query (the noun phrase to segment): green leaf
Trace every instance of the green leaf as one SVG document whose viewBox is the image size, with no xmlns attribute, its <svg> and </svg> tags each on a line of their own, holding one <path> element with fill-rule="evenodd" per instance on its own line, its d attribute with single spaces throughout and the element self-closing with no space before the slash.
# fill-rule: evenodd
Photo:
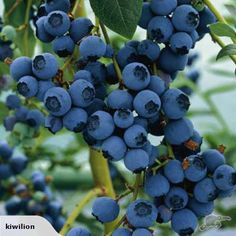
<svg viewBox="0 0 236 236">
<path fill-rule="evenodd" d="M 141 15 L 142 9 L 142 0 L 90 0 L 90 3 L 93 10 L 96 16 L 108 27 L 112 30 L 127 38 L 131 39 L 135 31 Z"/>
<path fill-rule="evenodd" d="M 6 103 L 0 102 L 0 112 L 1 110 L 0 115 L 0 123 L 3 123 L 4 118 L 8 115 L 9 111 L 5 104 Z"/>
<path fill-rule="evenodd" d="M 231 55 L 236 55 L 236 45 L 234 44 L 230 44 L 221 49 L 217 56 L 216 60 L 217 60 L 223 57 Z"/>
<path fill-rule="evenodd" d="M 236 22 L 236 7 L 234 5 L 230 4 L 225 4 L 225 6 L 231 15 L 234 19 Z"/>
<path fill-rule="evenodd" d="M 213 33 L 218 36 L 222 37 L 224 36 L 232 38 L 235 38 L 236 37 L 236 33 L 233 28 L 232 28 L 227 24 L 219 22 L 214 24 L 213 24 L 209 26 L 212 33 Z"/>
</svg>

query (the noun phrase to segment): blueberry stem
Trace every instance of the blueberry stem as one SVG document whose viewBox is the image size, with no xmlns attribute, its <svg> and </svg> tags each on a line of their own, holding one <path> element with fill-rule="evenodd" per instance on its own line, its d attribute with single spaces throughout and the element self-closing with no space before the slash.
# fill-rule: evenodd
<svg viewBox="0 0 236 236">
<path fill-rule="evenodd" d="M 78 11 L 80 13 L 77 15 L 82 16 L 86 15 L 84 4 L 84 1 L 82 0 L 76 0 L 75 4 L 71 13 L 72 13 L 73 16 L 75 16 Z"/>
<path fill-rule="evenodd" d="M 65 236 L 66 234 L 70 229 L 85 206 L 94 198 L 97 196 L 102 194 L 103 192 L 104 191 L 100 188 L 95 188 L 87 193 L 82 199 L 80 199 L 78 204 L 77 204 L 72 212 L 68 218 L 60 232 L 60 235 Z"/>
<path fill-rule="evenodd" d="M 134 191 L 132 201 L 135 201 L 137 198 L 139 193 L 140 187 L 142 183 L 142 173 L 138 173 L 140 174 L 136 174 L 136 177 L 134 187 Z"/>
<path fill-rule="evenodd" d="M 25 56 L 29 56 L 29 44 L 28 46 L 29 41 L 28 37 L 29 33 L 29 23 L 30 11 L 32 3 L 32 0 L 28 0 L 27 3 L 26 11 L 25 14 L 25 18 L 24 23 L 26 27 L 25 26 L 24 36 L 23 34 L 24 48 L 24 52 Z"/>
<path fill-rule="evenodd" d="M 10 9 L 6 12 L 4 16 L 6 24 L 8 21 L 8 19 L 10 15 L 14 12 L 17 7 L 22 1 L 23 0 L 16 0 L 15 2 Z"/>
</svg>

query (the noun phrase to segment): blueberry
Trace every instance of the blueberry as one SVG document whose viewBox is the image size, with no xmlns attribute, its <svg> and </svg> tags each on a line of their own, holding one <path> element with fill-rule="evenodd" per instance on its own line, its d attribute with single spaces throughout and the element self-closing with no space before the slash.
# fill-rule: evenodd
<svg viewBox="0 0 236 236">
<path fill-rule="evenodd" d="M 188 164 L 187 169 L 186 167 L 184 171 L 185 175 L 185 178 L 193 182 L 197 182 L 201 180 L 205 177 L 206 177 L 207 173 L 207 168 L 202 158 L 197 155 L 192 155 L 188 157 L 184 160 L 188 162 Z"/>
<path fill-rule="evenodd" d="M 154 42 L 150 40 L 142 40 L 138 46 L 137 51 L 140 56 L 145 57 L 151 62 L 153 62 L 157 60 L 160 54 L 160 47 Z"/>
<path fill-rule="evenodd" d="M 0 40 L 0 61 L 3 62 L 5 62 L 3 61 L 7 58 L 12 58 L 13 56 L 13 49 L 10 47 L 12 43 L 7 41 L 7 42 Z"/>
<path fill-rule="evenodd" d="M 39 110 L 35 109 L 28 111 L 26 118 L 26 121 L 29 126 L 37 128 L 44 123 L 44 115 Z"/>
<path fill-rule="evenodd" d="M 91 234 L 86 228 L 82 227 L 79 226 L 79 227 L 72 228 L 66 235 L 67 236 L 91 236 Z"/>
<path fill-rule="evenodd" d="M 228 165 L 224 164 L 216 168 L 215 172 L 214 170 L 213 178 L 215 185 L 221 190 L 226 191 L 232 189 L 233 189 L 236 184 L 236 172 L 233 167 L 232 167 Z"/>
<path fill-rule="evenodd" d="M 188 208 L 194 212 L 197 217 L 204 217 L 211 214 L 213 212 L 214 208 L 214 203 L 213 201 L 206 203 L 201 203 L 196 200 L 197 199 L 191 198 L 190 199 L 188 204 Z"/>
<path fill-rule="evenodd" d="M 113 117 L 115 125 L 120 128 L 124 128 L 123 129 L 130 127 L 134 122 L 134 118 L 132 112 L 128 109 L 120 109 L 118 110 L 114 113 L 114 117 Z"/>
<path fill-rule="evenodd" d="M 73 54 L 73 53 L 75 46 L 74 41 L 69 37 L 71 36 L 65 35 L 67 36 L 63 36 L 57 37 L 57 38 L 53 40 L 52 44 L 53 50 L 59 57 L 66 57 Z"/>
<path fill-rule="evenodd" d="M 161 16 L 166 16 L 170 14 L 177 6 L 177 0 L 152 0 L 151 3 L 151 9 L 156 15 Z"/>
<path fill-rule="evenodd" d="M 63 122 L 61 118 L 59 117 L 54 116 L 52 115 L 48 115 L 50 116 L 46 117 L 45 122 L 45 127 L 49 129 L 51 133 L 52 132 L 54 134 L 61 130 L 63 127 Z"/>
<path fill-rule="evenodd" d="M 33 186 L 35 191 L 44 191 L 46 187 L 46 185 L 45 176 L 37 176 L 32 179 Z"/>
<path fill-rule="evenodd" d="M 173 34 L 170 39 L 170 46 L 173 51 L 174 52 L 178 54 L 184 55 L 189 53 L 189 52 L 193 45 L 193 40 L 189 34 L 184 32 L 178 32 L 174 34 Z"/>
<path fill-rule="evenodd" d="M 17 157 L 12 157 L 9 162 L 11 168 L 14 174 L 19 174 L 26 168 L 28 161 L 26 157 L 24 156 L 15 156 Z"/>
<path fill-rule="evenodd" d="M 179 6 L 180 5 L 187 4 L 191 4 L 191 0 L 177 0 Z"/>
<path fill-rule="evenodd" d="M 125 46 L 133 47 L 131 48 L 137 49 L 140 42 L 137 40 L 129 40 L 129 41 L 125 43 Z"/>
<path fill-rule="evenodd" d="M 229 190 L 227 190 L 223 191 L 225 190 L 220 190 L 218 194 L 218 198 L 223 198 L 232 197 L 234 194 L 236 190 L 236 187 L 233 188 Z"/>
<path fill-rule="evenodd" d="M 86 111 L 80 108 L 72 108 L 63 118 L 63 123 L 64 127 L 71 131 L 77 132 L 81 132 L 85 127 L 87 122 L 88 116 Z"/>
<path fill-rule="evenodd" d="M 50 89 L 46 92 L 46 93 L 44 97 L 44 102 L 45 106 L 50 113 L 55 116 L 61 116 L 65 114 L 70 110 L 72 102 L 69 94 L 65 89 L 57 87 L 55 87 Z"/>
<path fill-rule="evenodd" d="M 157 174 L 152 176 L 150 175 L 147 176 L 146 179 L 144 186 L 144 190 L 149 196 L 154 197 L 158 197 L 166 195 L 169 192 L 170 186 L 168 179 L 164 176 L 160 174 Z"/>
<path fill-rule="evenodd" d="M 32 60 L 28 57 L 23 57 L 25 56 L 21 57 L 20 57 L 14 60 L 10 66 L 10 74 L 13 78 L 16 82 L 17 81 L 22 77 L 28 75 L 32 75 Z"/>
<path fill-rule="evenodd" d="M 90 60 L 95 60 L 104 56 L 106 52 L 106 45 L 100 37 L 96 36 L 89 36 L 81 41 L 79 48 L 80 54 L 81 56 Z"/>
<path fill-rule="evenodd" d="M 119 81 L 115 68 L 113 63 L 111 63 L 107 65 L 107 73 L 106 82 L 109 84 L 117 84 Z"/>
<path fill-rule="evenodd" d="M 173 230 L 180 235 L 192 235 L 197 227 L 198 223 L 197 217 L 196 216 L 191 210 L 187 209 L 183 209 L 173 213 L 171 224 Z"/>
<path fill-rule="evenodd" d="M 107 89 L 105 84 L 103 83 L 96 85 L 95 88 L 95 98 L 97 98 L 103 100 L 106 98 L 107 94 Z"/>
<path fill-rule="evenodd" d="M 120 209 L 119 206 L 116 201 L 111 198 L 107 197 L 99 197 L 94 201 L 92 209 L 92 215 L 96 217 L 97 220 L 103 223 L 107 223 L 113 221 L 118 217 Z"/>
<path fill-rule="evenodd" d="M 45 28 L 47 32 L 53 36 L 61 36 L 63 35 L 69 30 L 70 26 L 70 21 L 69 16 L 65 13 L 61 11 L 54 11 L 50 13 L 49 13 L 44 23 Z"/>
<path fill-rule="evenodd" d="M 201 155 L 207 167 L 210 172 L 214 172 L 216 169 L 217 168 L 222 165 L 225 164 L 225 158 L 223 154 L 222 154 L 217 150 L 213 149 L 209 149 L 209 150 L 204 151 Z"/>
<path fill-rule="evenodd" d="M 32 69 L 35 76 L 42 80 L 48 80 L 52 78 L 56 75 L 59 68 L 59 67 L 58 63 L 56 59 L 52 54 L 48 53 L 44 53 L 44 54 L 39 55 L 34 58 L 32 64 Z"/>
<path fill-rule="evenodd" d="M 167 124 L 164 130 L 165 138 L 166 139 L 168 143 L 175 145 L 179 145 L 183 143 L 189 139 L 193 134 L 194 130 L 193 129 L 193 125 L 191 121 L 185 118 L 182 118 L 182 119 L 171 121 Z"/>
<path fill-rule="evenodd" d="M 149 155 L 149 166 L 151 166 L 155 164 L 157 157 L 158 159 L 159 154 L 159 150 L 156 146 L 152 145 L 151 144 L 152 148 L 151 153 Z"/>
<path fill-rule="evenodd" d="M 177 7 L 174 12 L 172 18 L 172 22 L 174 26 L 178 31 L 191 32 L 195 30 L 198 27 L 199 23 L 199 13 L 190 5 L 185 4 L 187 5 L 182 5 Z"/>
<path fill-rule="evenodd" d="M 147 133 L 145 129 L 142 126 L 138 125 L 133 125 L 126 130 L 124 134 L 124 139 L 127 145 L 132 148 L 139 148 L 144 146 L 147 142 Z"/>
<path fill-rule="evenodd" d="M 64 225 L 66 221 L 66 220 L 63 216 L 59 216 L 54 223 L 53 227 L 54 227 L 57 232 L 61 232 L 60 231 Z"/>
<path fill-rule="evenodd" d="M 12 155 L 13 154 L 13 150 L 7 143 L 3 142 L 1 142 L 0 145 L 0 157 L 4 159 L 4 160 L 8 160 Z"/>
<path fill-rule="evenodd" d="M 168 89 L 168 85 L 167 84 L 161 77 L 153 75 L 153 76 L 150 77 L 150 83 L 148 87 L 146 88 L 154 92 L 159 96 L 160 96 Z"/>
<path fill-rule="evenodd" d="M 159 65 L 161 69 L 170 74 L 174 73 L 178 71 L 184 70 L 188 60 L 187 55 L 182 55 L 174 53 L 170 48 L 166 47 L 167 48 L 162 49 L 159 59 Z"/>
<path fill-rule="evenodd" d="M 181 162 L 177 160 L 170 160 L 164 167 L 164 174 L 171 183 L 175 184 L 183 182 L 184 178 L 184 173 Z"/>
<path fill-rule="evenodd" d="M 96 98 L 93 101 L 92 105 L 91 103 L 87 108 L 86 106 L 86 111 L 88 115 L 90 115 L 96 112 L 97 111 L 101 110 L 102 111 L 106 111 L 107 109 L 107 107 L 104 101 L 100 99 Z"/>
<path fill-rule="evenodd" d="M 44 25 L 47 18 L 46 16 L 43 16 L 39 18 L 38 19 L 36 22 L 36 35 L 39 40 L 45 43 L 49 43 L 52 42 L 55 37 L 50 34 L 50 31 L 49 34 L 46 30 Z"/>
<path fill-rule="evenodd" d="M 45 3 L 45 7 L 47 12 L 50 13 L 50 12 L 58 10 L 66 12 L 66 13 L 69 12 L 70 8 L 71 4 L 70 6 L 70 1 L 68 0 L 46 0 Z"/>
<path fill-rule="evenodd" d="M 4 180 L 7 179 L 13 175 L 12 169 L 11 168 L 9 164 L 5 164 L 1 163 L 0 166 L 0 180 Z"/>
<path fill-rule="evenodd" d="M 22 209 L 22 199 L 16 196 L 14 196 L 12 197 L 6 201 L 5 205 L 5 209 L 8 215 L 15 215 L 19 214 Z"/>
<path fill-rule="evenodd" d="M 189 34 L 191 37 L 193 44 L 192 43 L 192 48 L 194 48 L 196 43 L 198 42 L 200 38 L 199 33 L 195 30 L 193 31 Z"/>
<path fill-rule="evenodd" d="M 124 163 L 127 169 L 135 173 L 137 173 L 143 170 L 148 166 L 149 162 L 149 157 L 147 153 L 142 149 L 130 149 L 126 154 L 124 158 Z"/>
<path fill-rule="evenodd" d="M 15 116 L 9 116 L 5 117 L 5 118 L 3 122 L 4 128 L 5 126 L 6 131 L 11 131 L 13 130 L 15 125 L 17 121 Z"/>
<path fill-rule="evenodd" d="M 107 101 L 108 107 L 115 110 L 118 109 L 126 109 L 133 110 L 133 99 L 132 95 L 128 92 L 124 90 L 123 90 L 115 89 L 117 90 L 113 90 L 108 96 Z"/>
<path fill-rule="evenodd" d="M 136 116 L 134 119 L 134 124 L 135 124 L 142 126 L 147 132 L 148 130 L 148 120 L 147 119 L 140 116 Z"/>
<path fill-rule="evenodd" d="M 17 89 L 20 94 L 27 98 L 30 98 L 36 95 L 38 91 L 38 82 L 35 77 L 29 76 L 24 76 L 18 81 L 17 85 Z"/>
<path fill-rule="evenodd" d="M 150 4 L 151 5 L 149 2 L 143 2 L 142 11 L 142 12 L 138 25 L 144 29 L 147 29 L 148 25 L 150 21 L 154 16 L 153 12 L 151 10 Z"/>
<path fill-rule="evenodd" d="M 11 94 L 13 95 L 8 95 L 6 99 L 6 105 L 8 108 L 8 109 L 12 110 L 20 108 L 21 104 L 21 102 L 20 98 L 16 95 Z"/>
<path fill-rule="evenodd" d="M 168 18 L 161 16 L 155 16 L 157 17 L 153 17 L 151 21 L 149 22 L 147 30 L 147 33 L 150 38 L 150 39 L 154 40 L 159 43 L 167 43 L 173 33 L 174 29 L 172 24 L 170 20 Z"/>
<path fill-rule="evenodd" d="M 28 187 L 24 184 L 18 184 L 15 188 L 14 190 L 16 194 L 20 194 L 24 193 L 28 191 Z"/>
<path fill-rule="evenodd" d="M 138 199 L 130 204 L 127 209 L 126 216 L 128 221 L 133 227 L 138 228 L 147 228 L 153 225 L 156 220 L 158 212 L 155 206 L 150 202 L 142 199 Z"/>
<path fill-rule="evenodd" d="M 117 229 L 113 231 L 112 236 L 132 236 L 132 235 L 131 231 L 125 228 L 117 228 Z"/>
<path fill-rule="evenodd" d="M 115 128 L 112 116 L 108 113 L 103 111 L 97 111 L 90 116 L 88 120 L 87 129 L 89 135 L 98 140 L 103 140 L 111 136 Z"/>
<path fill-rule="evenodd" d="M 114 49 L 113 51 L 112 45 L 108 44 L 106 46 L 106 51 L 104 55 L 105 58 L 113 58 L 114 54 Z"/>
<path fill-rule="evenodd" d="M 208 178 L 205 178 L 196 184 L 194 188 L 194 198 L 198 201 L 202 203 L 209 203 L 207 202 L 213 201 L 217 198 L 218 192 L 218 191 L 212 179 L 207 177 Z"/>
<path fill-rule="evenodd" d="M 57 215 L 60 215 L 62 210 L 62 206 L 61 202 L 57 201 L 51 201 L 48 205 L 46 210 L 47 214 L 51 216 L 54 220 L 55 219 L 59 216 Z"/>
<path fill-rule="evenodd" d="M 133 232 L 132 236 L 152 236 L 153 235 L 148 229 L 142 228 L 138 228 L 140 229 L 135 229 Z"/>
<path fill-rule="evenodd" d="M 90 105 L 93 101 L 95 97 L 95 90 L 93 85 L 89 82 L 81 79 L 82 80 L 78 80 L 74 81 L 72 85 L 70 86 L 69 91 L 73 104 L 79 107 L 86 107 Z"/>
<path fill-rule="evenodd" d="M 172 212 L 169 208 L 164 205 L 160 205 L 157 209 L 158 210 L 158 214 L 157 221 L 159 223 L 167 223 L 171 220 L 173 212 L 172 214 Z"/>
<path fill-rule="evenodd" d="M 150 90 L 144 90 L 140 92 L 135 96 L 133 103 L 135 111 L 141 116 L 145 118 L 150 118 L 155 116 L 158 115 L 161 105 L 161 101 L 158 95 L 152 91 Z"/>
<path fill-rule="evenodd" d="M 93 84 L 94 83 L 93 78 L 91 72 L 90 72 L 86 70 L 81 70 L 77 71 L 74 75 L 74 80 L 78 80 L 82 79 L 87 81 Z"/>
<path fill-rule="evenodd" d="M 55 84 L 51 81 L 38 81 L 38 91 L 36 95 L 36 96 L 39 101 L 43 102 L 44 98 L 45 95 L 47 91 L 51 88 L 55 87 Z"/>
<path fill-rule="evenodd" d="M 124 158 L 127 150 L 127 147 L 123 140 L 123 139 L 119 138 L 121 137 L 116 136 L 112 136 L 107 139 L 103 141 L 101 149 L 102 149 L 103 155 L 103 156 L 109 160 L 114 161 L 118 161 Z"/>
<path fill-rule="evenodd" d="M 135 61 L 137 58 L 137 50 L 133 47 L 127 45 L 123 47 L 118 51 L 117 56 L 117 61 L 120 67 L 123 68 L 130 63 L 135 62 Z"/>
</svg>

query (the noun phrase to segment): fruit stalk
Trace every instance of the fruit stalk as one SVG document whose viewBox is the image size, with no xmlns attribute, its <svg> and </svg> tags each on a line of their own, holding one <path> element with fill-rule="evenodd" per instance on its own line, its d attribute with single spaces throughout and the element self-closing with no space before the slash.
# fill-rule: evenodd
<svg viewBox="0 0 236 236">
<path fill-rule="evenodd" d="M 30 11 L 32 3 L 32 0 L 28 0 L 27 3 L 26 11 L 25 16 L 25 20 L 24 22 L 26 23 L 24 23 L 26 27 L 25 26 L 24 37 L 23 35 L 24 39 L 24 52 L 25 56 L 28 56 L 29 52 L 28 47 L 28 42 L 29 24 Z"/>
</svg>

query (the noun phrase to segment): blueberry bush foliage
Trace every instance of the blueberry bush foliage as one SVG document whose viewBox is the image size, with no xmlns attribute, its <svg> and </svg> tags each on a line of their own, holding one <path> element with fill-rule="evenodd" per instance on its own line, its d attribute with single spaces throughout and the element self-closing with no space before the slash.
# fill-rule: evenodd
<svg viewBox="0 0 236 236">
<path fill-rule="evenodd" d="M 99 235 L 128 236 L 177 235 L 185 236 L 199 233 L 199 226 L 205 217 L 214 213 L 232 217 L 232 221 L 226 222 L 224 226 L 233 227 L 236 221 L 235 206 L 226 209 L 222 203 L 233 197 L 236 187 L 236 172 L 234 168 L 235 138 L 219 108 L 213 101 L 213 96 L 235 90 L 236 82 L 226 83 L 203 91 L 197 86 L 203 70 L 225 77 L 234 77 L 235 72 L 225 69 L 221 62 L 228 60 L 236 65 L 235 0 L 225 5 L 229 12 L 224 17 L 211 0 L 92 0 L 88 1 L 78 0 L 5 0 L 0 25 L 0 113 L 1 131 L 7 137 L 0 142 L 0 199 L 6 215 L 41 215 L 63 236 L 82 236 Z M 206 55 L 197 53 L 193 48 L 208 34 L 208 47 L 219 46 L 219 52 L 208 63 L 217 67 L 205 66 L 200 71 L 195 64 Z M 213 126 L 202 133 L 197 130 L 192 120 L 198 117 L 214 118 L 218 123 L 217 129 Z M 197 110 L 191 109 L 191 95 L 200 97 L 206 106 Z"/>
</svg>

